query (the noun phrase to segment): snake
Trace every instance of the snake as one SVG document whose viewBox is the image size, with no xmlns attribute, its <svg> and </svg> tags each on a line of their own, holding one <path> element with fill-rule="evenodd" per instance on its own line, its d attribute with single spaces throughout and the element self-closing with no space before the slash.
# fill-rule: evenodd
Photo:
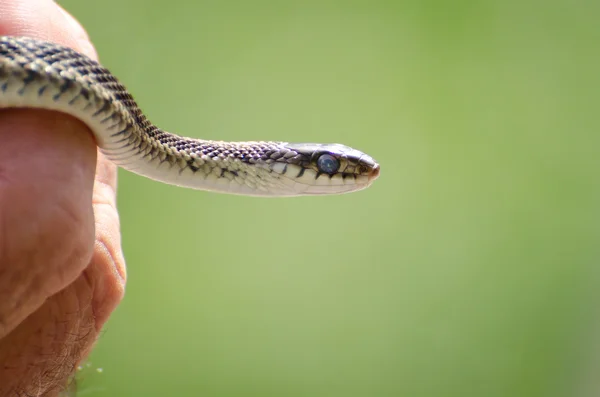
<svg viewBox="0 0 600 397">
<path fill-rule="evenodd" d="M 0 41 L 0 108 L 42 108 L 66 113 L 84 122 L 92 133 L 99 150 L 113 163 L 126 170 L 163 183 L 206 191 L 252 196 L 273 197 L 338 194 L 353 192 L 366 188 L 379 176 L 380 166 L 371 156 L 343 144 L 295 143 L 279 141 L 255 141 L 233 142 L 185 137 L 168 132 L 152 124 L 140 109 L 133 97 L 112 73 L 98 62 L 71 48 L 54 43 L 27 37 L 1 36 Z"/>
</svg>

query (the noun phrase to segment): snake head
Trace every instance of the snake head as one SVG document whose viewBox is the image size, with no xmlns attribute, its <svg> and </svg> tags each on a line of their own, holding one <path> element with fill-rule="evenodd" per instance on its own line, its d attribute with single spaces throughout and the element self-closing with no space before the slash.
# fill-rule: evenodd
<svg viewBox="0 0 600 397">
<path fill-rule="evenodd" d="M 285 154 L 270 164 L 271 170 L 279 174 L 281 179 L 285 181 L 287 185 L 291 185 L 295 194 L 313 195 L 339 193 L 345 193 L 366 188 L 379 176 L 380 165 L 371 157 L 357 150 L 341 144 L 289 143 L 283 143 L 281 148 L 286 150 Z"/>
</svg>

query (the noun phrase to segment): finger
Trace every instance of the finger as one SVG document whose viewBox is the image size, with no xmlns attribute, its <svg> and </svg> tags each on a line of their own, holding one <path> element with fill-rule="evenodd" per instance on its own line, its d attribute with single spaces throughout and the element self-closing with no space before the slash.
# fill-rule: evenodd
<svg viewBox="0 0 600 397">
<path fill-rule="evenodd" d="M 89 291 L 72 289 L 91 260 L 94 246 L 94 218 L 91 205 L 96 152 L 92 139 L 80 122 L 55 112 L 25 109 L 0 112 L 0 250 L 0 330 L 2 336 L 0 344 L 0 395 L 9 395 L 14 388 L 22 395 L 46 395 L 37 391 L 42 385 L 47 388 L 55 385 L 35 380 L 43 376 L 59 357 L 62 364 L 53 374 L 67 376 L 72 367 L 69 360 L 79 360 L 72 355 L 79 352 L 71 350 L 68 357 L 60 356 L 72 337 L 89 334 L 93 318 L 81 316 L 90 314 L 76 308 L 90 306 Z M 20 372 L 16 377 L 10 370 Z"/>
<path fill-rule="evenodd" d="M 0 112 L 0 136 L 3 142 L 0 169 L 4 177 L 0 189 L 2 224 L 12 233 L 0 235 L 3 249 L 0 253 L 0 294 L 7 299 L 0 299 L 0 338 L 10 331 L 33 310 L 40 306 L 47 297 L 64 288 L 80 274 L 91 256 L 91 250 L 78 260 L 66 265 L 63 258 L 58 256 L 49 264 L 43 264 L 36 252 L 46 254 L 41 247 L 48 245 L 59 252 L 75 251 L 84 253 L 82 246 L 90 246 L 94 224 L 89 217 L 84 221 L 84 212 L 91 213 L 90 208 L 83 208 L 82 203 L 90 203 L 92 186 L 85 186 L 82 179 L 72 179 L 66 184 L 59 179 L 70 179 L 77 166 L 93 170 L 95 163 L 95 153 L 90 153 L 94 145 L 87 130 L 80 122 L 58 113 L 10 109 Z M 28 35 L 36 37 L 43 36 L 75 45 L 81 33 L 76 28 L 74 33 L 64 27 L 73 23 L 65 23 L 67 17 L 52 1 L 40 0 L 18 1 L 8 0 L 0 3 L 0 34 Z M 63 218 L 75 219 L 76 224 L 69 226 L 82 228 L 89 241 L 74 240 L 70 246 L 64 246 L 54 238 L 42 241 L 34 236 L 61 235 L 52 232 L 52 224 Z M 72 199 L 80 196 L 85 191 L 89 197 L 79 203 Z M 36 149 L 24 153 L 19 147 L 28 147 Z M 29 262 L 20 266 L 14 266 L 16 260 Z M 74 156 L 85 152 L 89 155 L 78 158 Z M 46 141 L 47 145 L 41 145 L 40 139 Z M 20 220 L 13 219 L 15 214 L 19 215 Z M 71 197 L 72 192 L 81 192 Z"/>
<path fill-rule="evenodd" d="M 96 148 L 86 126 L 71 117 L 56 112 L 12 109 L 0 112 L 0 214 L 0 360 L 0 394 L 45 395 L 64 385 L 64 381 L 90 349 L 102 325 L 122 297 L 125 278 L 124 261 L 121 252 L 118 218 L 115 205 L 116 168 L 99 155 L 96 182 L 92 187 L 96 162 Z M 0 35 L 26 35 L 66 45 L 96 57 L 83 28 L 69 15 L 50 0 L 0 0 Z"/>
<path fill-rule="evenodd" d="M 67 11 L 57 4 L 57 7 L 61 13 L 62 13 L 69 25 L 68 33 L 76 40 L 77 44 L 77 49 L 81 52 L 94 59 L 97 59 L 97 54 L 95 49 L 92 44 L 86 31 L 76 19 Z"/>
<path fill-rule="evenodd" d="M 69 14 L 52 0 L 1 0 L 0 5 L 0 35 L 27 36 L 58 43 L 75 49 L 95 59 L 96 53 L 83 27 Z"/>
</svg>

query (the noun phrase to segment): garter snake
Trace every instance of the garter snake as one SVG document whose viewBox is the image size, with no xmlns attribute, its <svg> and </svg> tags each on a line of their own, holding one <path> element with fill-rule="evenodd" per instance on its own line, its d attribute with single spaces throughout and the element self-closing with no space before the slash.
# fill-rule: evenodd
<svg viewBox="0 0 600 397">
<path fill-rule="evenodd" d="M 227 142 L 182 137 L 165 131 L 152 124 L 142 112 L 129 92 L 108 70 L 95 61 L 72 49 L 56 44 L 24 37 L 0 36 L 0 108 L 19 107 L 52 109 L 72 115 L 86 123 L 92 132 L 99 148 L 112 162 L 134 173 L 169 184 L 216 192 L 257 196 L 287 196 L 337 194 L 359 190 L 367 187 L 379 176 L 379 165 L 368 155 L 341 144 L 295 143 L 267 141 Z"/>
</svg>

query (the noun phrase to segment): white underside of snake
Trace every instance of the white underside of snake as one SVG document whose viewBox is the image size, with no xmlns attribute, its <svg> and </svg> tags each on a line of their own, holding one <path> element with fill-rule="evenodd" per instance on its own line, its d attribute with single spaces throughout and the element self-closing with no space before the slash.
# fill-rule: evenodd
<svg viewBox="0 0 600 397">
<path fill-rule="evenodd" d="M 93 60 L 67 47 L 23 37 L 0 37 L 0 108 L 13 107 L 52 109 L 69 114 L 85 122 L 94 134 L 97 145 L 110 160 L 129 171 L 169 184 L 209 191 L 256 196 L 291 196 L 347 193 L 368 187 L 379 176 L 379 165 L 369 156 L 357 150 L 338 144 L 295 143 L 254 141 L 244 142 L 226 142 L 183 137 L 163 131 L 149 122 L 126 89 L 109 71 Z"/>
</svg>

